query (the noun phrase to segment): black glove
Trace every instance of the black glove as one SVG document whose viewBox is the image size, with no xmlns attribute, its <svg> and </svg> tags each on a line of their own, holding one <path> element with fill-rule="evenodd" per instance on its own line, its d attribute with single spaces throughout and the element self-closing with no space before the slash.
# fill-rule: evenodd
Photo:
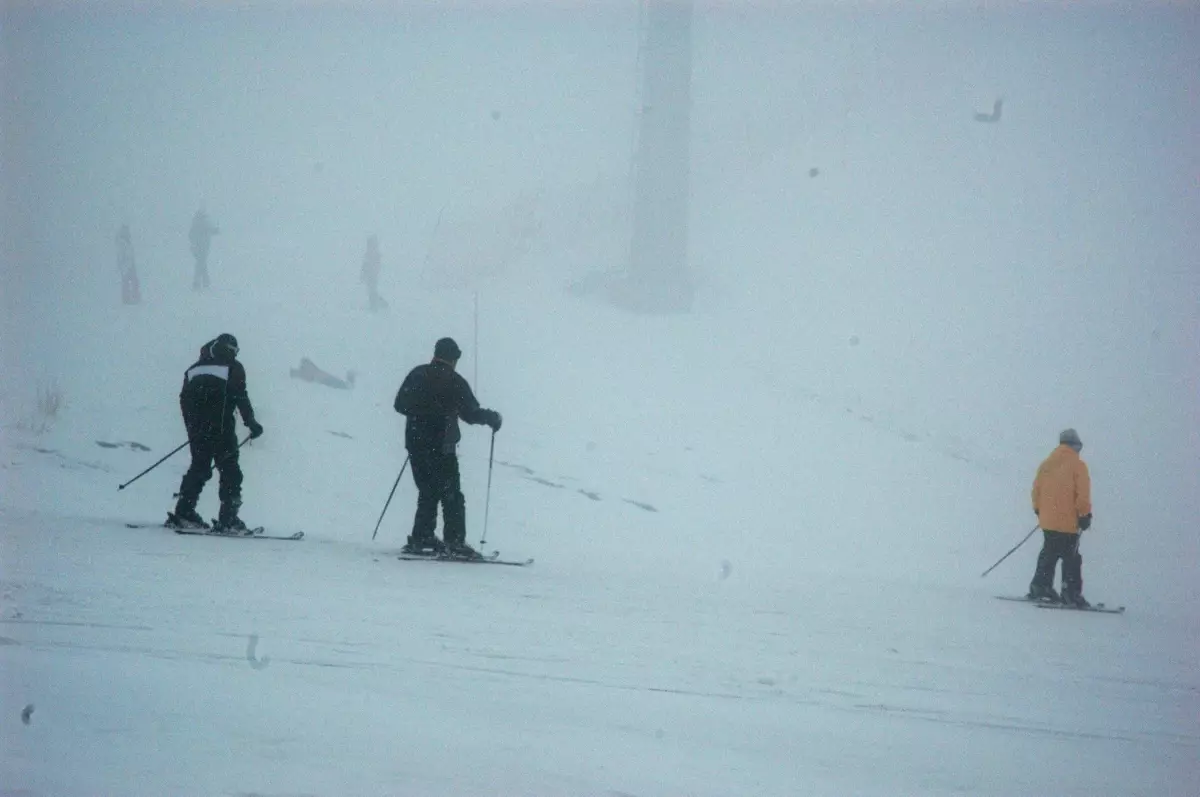
<svg viewBox="0 0 1200 797">
<path fill-rule="evenodd" d="M 1033 511 L 1035 512 L 1035 516 L 1039 516 L 1040 518 L 1040 513 L 1038 509 L 1036 507 Z"/>
<path fill-rule="evenodd" d="M 1085 531 L 1089 529 L 1092 521 L 1092 514 L 1091 513 L 1078 517 L 1078 530 Z"/>
<path fill-rule="evenodd" d="M 494 432 L 498 432 L 502 425 L 502 416 L 496 410 L 489 410 L 489 417 L 485 422 Z"/>
<path fill-rule="evenodd" d="M 250 439 L 255 439 L 259 437 L 263 434 L 264 430 L 263 426 L 256 421 L 249 421 L 246 425 L 250 431 Z"/>
</svg>

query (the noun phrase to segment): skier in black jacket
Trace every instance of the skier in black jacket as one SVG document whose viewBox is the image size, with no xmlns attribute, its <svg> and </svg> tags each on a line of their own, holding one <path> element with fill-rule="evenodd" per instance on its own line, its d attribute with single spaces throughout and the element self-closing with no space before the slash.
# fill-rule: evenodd
<svg viewBox="0 0 1200 797">
<path fill-rule="evenodd" d="M 490 426 L 494 433 L 501 428 L 502 418 L 497 411 L 481 408 L 466 380 L 454 370 L 462 352 L 452 338 L 444 338 L 437 341 L 432 362 L 415 367 L 405 379 L 396 396 L 393 408 L 407 417 L 405 440 L 418 493 L 413 529 L 403 550 L 407 553 L 447 553 L 458 557 L 475 558 L 480 555 L 465 542 L 465 501 L 461 488 L 456 446 L 461 437 L 458 420 L 473 424 Z M 435 536 L 438 505 L 442 506 L 444 543 Z"/>
<path fill-rule="evenodd" d="M 215 466 L 220 476 L 219 491 L 220 507 L 216 530 L 232 533 L 248 531 L 238 515 L 243 475 L 239 465 L 234 413 L 236 407 L 253 439 L 261 436 L 264 428 L 256 421 L 247 390 L 245 369 L 236 359 L 239 350 L 236 338 L 232 334 L 224 333 L 202 347 L 200 359 L 185 372 L 180 398 L 180 404 L 192 455 L 191 466 L 181 481 L 175 513 L 168 513 L 167 526 L 178 528 L 208 528 L 196 509 L 198 499 Z"/>
</svg>

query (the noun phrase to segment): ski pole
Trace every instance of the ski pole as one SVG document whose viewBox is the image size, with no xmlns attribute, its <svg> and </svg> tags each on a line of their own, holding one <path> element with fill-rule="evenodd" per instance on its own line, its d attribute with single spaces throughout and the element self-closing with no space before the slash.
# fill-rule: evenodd
<svg viewBox="0 0 1200 797">
<path fill-rule="evenodd" d="M 485 502 L 485 515 L 483 527 L 483 531 L 480 542 L 481 549 L 486 543 L 486 535 L 488 523 L 488 518 L 490 506 L 490 489 L 491 485 L 494 455 L 495 431 L 493 429 L 489 454 L 489 463 L 487 484 Z"/>
<path fill-rule="evenodd" d="M 164 456 L 152 465 L 144 470 L 128 481 L 120 485 L 117 489 L 122 490 L 161 464 L 173 455 L 190 444 L 191 440 L 188 440 Z"/>
<path fill-rule="evenodd" d="M 377 533 L 387 509 L 392 499 L 405 470 L 409 462 L 410 457 L 407 455 L 403 465 L 392 488 L 388 498 L 382 511 L 372 536 L 372 540 L 375 540 Z"/>
<path fill-rule="evenodd" d="M 1001 563 L 1019 548 L 1037 531 L 1041 524 L 1034 526 L 1028 534 L 1015 546 L 1010 550 L 999 560 L 981 574 L 981 577 L 985 577 Z"/>
</svg>

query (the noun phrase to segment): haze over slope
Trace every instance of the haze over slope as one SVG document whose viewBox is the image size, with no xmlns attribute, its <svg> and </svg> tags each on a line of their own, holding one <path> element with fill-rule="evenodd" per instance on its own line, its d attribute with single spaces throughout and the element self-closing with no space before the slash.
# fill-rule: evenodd
<svg viewBox="0 0 1200 797">
<path fill-rule="evenodd" d="M 483 400 L 506 413 L 502 458 L 547 475 L 602 465 L 608 491 L 661 510 L 630 515 L 630 544 L 783 549 L 811 565 L 971 575 L 1032 522 L 1025 495 L 1032 469 L 1064 425 L 1080 429 L 1097 484 L 1089 586 L 1194 601 L 1198 499 L 1197 160 L 1197 14 L 1193 9 L 993 13 L 700 9 L 695 24 L 692 257 L 702 284 L 694 313 L 676 318 L 633 318 L 564 289 L 590 272 L 620 268 L 627 239 L 625 201 L 636 105 L 637 10 L 511 9 L 86 12 L 5 12 L 5 327 L 5 417 L 28 415 L 38 385 L 57 384 L 67 399 L 63 427 L 97 416 L 124 427 L 107 433 L 173 446 L 176 381 L 200 343 L 220 330 L 239 334 L 269 438 L 288 465 L 250 475 L 249 506 L 274 523 L 333 512 L 358 526 L 373 516 L 402 455 L 389 403 L 397 382 L 441 334 L 458 336 Z M 221 228 L 212 253 L 213 292 L 190 292 L 186 223 L 201 202 Z M 119 307 L 111 238 L 122 221 L 132 224 L 146 304 Z M 367 234 L 381 236 L 389 316 L 367 316 L 355 277 Z M 334 371 L 356 368 L 361 381 L 350 396 L 311 395 L 285 376 L 303 354 Z M 321 426 L 351 427 L 372 445 L 339 456 Z M 971 119 L 1002 94 L 1005 114 L 997 125 Z M 693 474 L 696 483 L 671 494 L 662 471 Z M 566 533 L 549 503 L 543 533 Z M 476 293 L 481 307 L 477 364 L 472 309 Z M 513 243 L 531 216 L 536 234 Z"/>
<path fill-rule="evenodd" d="M 1187 795 L 1198 778 L 1196 517 L 1200 514 L 1200 226 L 1199 12 L 1193 8 L 953 11 L 699 7 L 694 24 L 691 256 L 699 285 L 693 312 L 667 317 L 628 314 L 590 290 L 624 265 L 637 94 L 638 9 L 538 6 L 205 8 L 13 7 L 0 10 L 0 197 L 0 368 L 0 788 L 23 794 L 926 794 Z M 402 420 L 390 407 L 401 378 L 446 334 L 463 344 L 462 372 L 505 420 L 488 474 L 489 433 L 470 427 L 460 447 L 470 542 L 480 538 L 490 477 L 488 547 L 538 559 L 530 569 L 396 562 L 415 499 L 406 475 L 374 542 L 370 534 L 403 460 Z M 242 450 L 247 521 L 308 533 L 303 543 L 186 538 L 126 521 L 160 522 L 187 463 L 182 453 L 122 492 L 114 488 L 183 441 L 177 388 L 201 344 L 223 330 L 237 334 L 264 436 Z M 1033 540 L 982 582 L 977 575 L 1033 526 L 1027 491 L 1035 467 L 1068 424 L 1080 430 L 1093 476 L 1097 522 L 1084 538 L 1086 595 L 1130 606 L 1125 617 L 1052 612 L 989 598 L 1026 589 L 1037 548 Z M 192 292 L 188 221 L 202 203 L 217 225 L 210 292 Z M 131 224 L 144 302 L 121 305 L 112 240 L 120 223 Z M 370 313 L 358 273 L 368 234 L 380 236 L 387 313 Z M 305 355 L 333 374 L 358 373 L 353 390 L 333 390 L 288 376 Z M 999 122 L 975 122 L 1002 96 Z M 215 483 L 199 508 L 215 515 Z"/>
</svg>

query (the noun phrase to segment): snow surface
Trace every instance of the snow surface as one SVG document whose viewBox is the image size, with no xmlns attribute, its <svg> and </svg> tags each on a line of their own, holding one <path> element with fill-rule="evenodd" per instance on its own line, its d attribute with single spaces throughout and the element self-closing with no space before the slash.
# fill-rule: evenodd
<svg viewBox="0 0 1200 797">
<path fill-rule="evenodd" d="M 1200 231 L 1197 12 L 1193 7 L 923 15 L 857 7 L 810 17 L 777 9 L 702 8 L 696 22 L 692 257 L 702 281 L 693 313 L 670 317 L 636 316 L 565 288 L 621 255 L 636 56 L 635 12 L 492 11 L 462 3 L 449 10 L 154 11 L 3 11 L 5 133 L 0 422 L 0 795 L 1193 795 L 1200 792 L 1200 606 L 1196 520 L 1200 513 Z M 415 503 L 407 473 L 373 542 L 370 536 L 403 460 L 402 420 L 390 407 L 401 378 L 448 333 L 466 350 L 460 369 L 505 420 L 489 474 L 489 432 L 470 426 L 460 449 L 471 541 L 479 539 L 491 476 L 487 548 L 538 560 L 528 569 L 397 561 Z M 184 440 L 176 392 L 200 345 L 222 330 L 237 334 L 265 436 L 243 449 L 246 520 L 308 535 L 302 542 L 220 540 L 124 525 L 161 522 L 187 463 L 183 452 L 121 492 L 116 488 Z M 1088 597 L 1130 606 L 1123 617 L 1046 611 L 990 598 L 1025 591 L 1038 547 L 1036 537 L 986 578 L 978 575 L 1033 527 L 1027 492 L 1034 469 L 1066 425 L 1080 429 L 1095 485 L 1096 523 L 1083 542 Z M 222 231 L 213 243 L 211 292 L 192 293 L 186 227 L 201 200 Z M 132 225 L 145 303 L 121 307 L 111 238 L 124 219 Z M 357 270 L 368 233 L 380 234 L 387 314 L 369 314 Z M 357 385 L 342 392 L 288 378 L 302 355 Z M 501 239 L 529 206 L 541 222 L 529 247 Z M 430 250 L 481 258 L 453 274 L 430 269 Z M 1000 93 L 1007 99 L 1000 125 L 972 121 Z M 200 510 L 216 514 L 215 479 Z M 475 229 L 458 250 L 440 242 Z"/>
</svg>

